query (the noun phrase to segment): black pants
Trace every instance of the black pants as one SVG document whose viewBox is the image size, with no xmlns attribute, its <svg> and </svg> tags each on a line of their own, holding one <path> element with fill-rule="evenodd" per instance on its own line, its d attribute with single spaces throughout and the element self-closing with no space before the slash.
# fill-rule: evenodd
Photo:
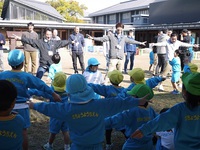
<svg viewBox="0 0 200 150">
<path fill-rule="evenodd" d="M 158 63 L 156 67 L 156 74 L 157 76 L 160 72 L 162 75 L 162 73 L 166 68 L 167 62 L 166 58 L 166 54 L 157 54 L 158 58 Z"/>
<path fill-rule="evenodd" d="M 77 66 L 77 59 L 78 57 L 79 61 L 81 67 L 83 73 L 85 69 L 84 60 L 83 52 L 81 51 L 72 51 L 72 59 L 74 71 L 77 72 L 78 71 Z"/>
</svg>

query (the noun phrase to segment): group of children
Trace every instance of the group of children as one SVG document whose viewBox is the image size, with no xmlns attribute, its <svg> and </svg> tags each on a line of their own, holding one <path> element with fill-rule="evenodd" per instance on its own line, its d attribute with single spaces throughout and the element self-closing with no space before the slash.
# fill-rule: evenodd
<svg viewBox="0 0 200 150">
<path fill-rule="evenodd" d="M 112 149 L 111 134 L 113 128 L 124 133 L 126 140 L 123 146 L 122 150 L 137 150 L 154 149 L 152 138 L 155 134 L 159 136 L 156 148 L 160 150 L 163 149 L 169 150 L 178 149 L 183 149 L 192 150 L 200 148 L 199 124 L 200 108 L 200 89 L 199 85 L 200 73 L 193 71 L 197 68 L 189 64 L 185 66 L 185 73 L 182 77 L 183 86 L 182 89 L 182 94 L 185 101 L 176 105 L 159 115 L 148 105 L 149 100 L 153 99 L 154 93 L 152 89 L 166 79 L 162 77 L 153 77 L 146 80 L 144 71 L 140 68 L 135 68 L 129 72 L 131 84 L 128 88 L 121 87 L 120 84 L 123 80 L 123 75 L 119 70 L 114 70 L 108 73 L 108 77 L 110 81 L 111 85 L 104 85 L 103 77 L 101 73 L 98 69 L 99 61 L 95 58 L 88 59 L 88 66 L 83 75 L 79 74 L 73 74 L 68 77 L 61 71 L 55 71 L 51 78 L 51 87 L 47 86 L 43 81 L 32 75 L 21 71 L 23 66 L 24 58 L 23 52 L 19 50 L 12 50 L 8 56 L 8 62 L 12 69 L 11 71 L 5 71 L 0 74 L 0 132 L 1 130 L 0 142 L 4 149 L 28 149 L 28 143 L 27 130 L 30 126 L 29 108 L 33 109 L 50 117 L 50 134 L 48 142 L 43 148 L 49 150 L 53 149 L 53 142 L 57 134 L 61 130 L 64 137 L 64 150 L 103 150 L 102 144 L 104 140 L 104 132 L 106 129 L 106 150 Z M 27 102 L 31 95 L 42 96 L 51 100 L 49 102 L 43 102 L 39 103 Z M 54 59 L 60 59 L 57 55 Z M 174 137 L 174 143 L 170 138 Z M 176 81 L 176 74 L 173 80 Z M 14 111 L 18 112 L 17 115 Z M 172 60 L 172 63 L 176 62 Z M 72 143 L 70 146 L 70 140 Z"/>
</svg>

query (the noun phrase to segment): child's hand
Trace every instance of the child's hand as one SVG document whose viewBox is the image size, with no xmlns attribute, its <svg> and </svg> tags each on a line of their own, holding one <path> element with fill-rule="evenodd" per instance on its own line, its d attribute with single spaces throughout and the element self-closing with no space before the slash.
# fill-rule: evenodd
<svg viewBox="0 0 200 150">
<path fill-rule="evenodd" d="M 55 101 L 57 102 L 61 102 L 61 99 L 59 95 L 54 92 L 52 95 Z"/>
<path fill-rule="evenodd" d="M 148 102 L 152 103 L 153 102 L 149 100 L 146 98 L 150 95 L 148 93 L 147 95 L 139 99 L 139 105 L 143 105 L 147 102 Z"/>
<path fill-rule="evenodd" d="M 26 103 L 28 104 L 30 109 L 33 109 L 34 105 L 35 104 L 31 101 L 27 101 Z"/>
<path fill-rule="evenodd" d="M 140 130 L 136 130 L 131 136 L 131 138 L 142 138 L 144 135 L 143 134 Z"/>
</svg>

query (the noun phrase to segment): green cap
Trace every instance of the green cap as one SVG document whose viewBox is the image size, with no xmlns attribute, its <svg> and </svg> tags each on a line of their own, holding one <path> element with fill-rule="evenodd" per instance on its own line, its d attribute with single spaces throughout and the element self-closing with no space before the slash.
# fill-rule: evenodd
<svg viewBox="0 0 200 150">
<path fill-rule="evenodd" d="M 132 78 L 136 84 L 145 84 L 145 75 L 144 71 L 140 68 L 134 68 L 134 69 L 128 72 L 128 73 Z"/>
<path fill-rule="evenodd" d="M 121 71 L 117 70 L 112 70 L 114 71 L 108 72 L 108 77 L 112 83 L 117 84 L 117 85 L 121 83 L 122 82 L 124 77 Z"/>
<path fill-rule="evenodd" d="M 134 86 L 131 90 L 132 91 L 127 91 L 127 94 L 134 96 L 138 96 L 136 97 L 141 98 L 147 95 L 148 94 L 149 94 L 147 98 L 147 100 L 148 100 L 152 99 L 154 95 L 153 91 L 150 87 L 145 84 L 138 84 Z"/>
<path fill-rule="evenodd" d="M 200 96 L 200 73 L 186 73 L 182 75 L 182 81 L 187 91 L 194 95 L 199 96 Z"/>
<path fill-rule="evenodd" d="M 60 92 L 65 92 L 66 90 L 66 81 L 67 77 L 65 73 L 63 72 L 57 72 L 54 77 L 54 80 L 52 81 L 52 85 L 55 91 Z"/>
</svg>

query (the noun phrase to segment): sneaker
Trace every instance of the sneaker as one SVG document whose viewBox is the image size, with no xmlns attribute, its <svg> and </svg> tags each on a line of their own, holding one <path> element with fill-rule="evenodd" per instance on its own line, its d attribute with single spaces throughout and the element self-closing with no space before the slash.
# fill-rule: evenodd
<svg viewBox="0 0 200 150">
<path fill-rule="evenodd" d="M 164 85 L 160 84 L 158 90 L 159 92 L 163 92 L 164 90 L 163 86 Z"/>
<path fill-rule="evenodd" d="M 112 150 L 112 149 L 114 146 L 113 142 L 112 144 L 106 144 L 106 150 Z"/>
<path fill-rule="evenodd" d="M 177 90 L 174 90 L 170 93 L 176 95 L 180 94 L 181 93 Z"/>
<path fill-rule="evenodd" d="M 46 150 L 53 150 L 53 145 L 49 145 L 49 143 L 45 143 L 47 144 L 43 145 L 43 149 Z"/>
</svg>

